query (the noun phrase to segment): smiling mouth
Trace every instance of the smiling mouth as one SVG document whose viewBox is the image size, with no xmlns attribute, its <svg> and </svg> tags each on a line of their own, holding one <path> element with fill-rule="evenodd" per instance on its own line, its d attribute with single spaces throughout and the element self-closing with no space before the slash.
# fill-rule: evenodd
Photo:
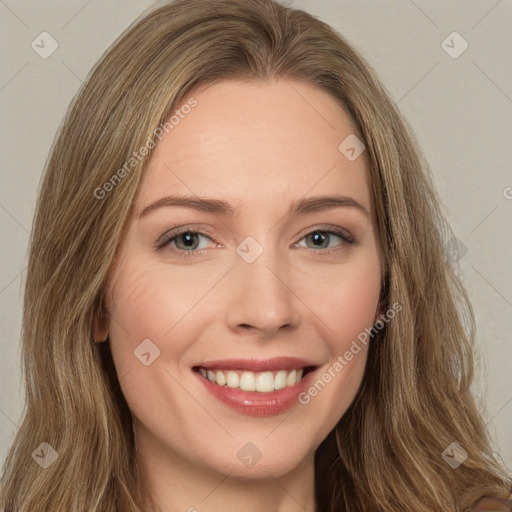
<svg viewBox="0 0 512 512">
<path fill-rule="evenodd" d="M 309 367 L 299 368 L 288 370 L 267 371 L 255 372 L 244 370 L 213 370 L 203 367 L 194 367 L 193 370 L 197 372 L 205 379 L 217 386 L 251 392 L 270 393 L 295 386 L 311 371 L 316 367 L 310 366 Z"/>
</svg>

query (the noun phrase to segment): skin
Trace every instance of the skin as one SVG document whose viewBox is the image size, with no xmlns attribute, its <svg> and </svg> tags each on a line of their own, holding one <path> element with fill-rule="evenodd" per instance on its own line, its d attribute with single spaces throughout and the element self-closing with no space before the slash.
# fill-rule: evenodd
<svg viewBox="0 0 512 512">
<path fill-rule="evenodd" d="M 96 339 L 104 339 L 108 331 L 113 356 L 121 386 L 134 417 L 138 458 L 145 478 L 163 511 L 314 511 L 314 452 L 350 406 L 362 381 L 368 347 L 364 347 L 308 405 L 297 404 L 290 411 L 270 417 L 254 417 L 238 413 L 211 396 L 190 368 L 199 362 L 229 358 L 303 357 L 319 365 L 318 375 L 328 370 L 365 328 L 370 328 L 380 313 L 378 306 L 381 279 L 379 250 L 372 218 L 355 207 L 340 207 L 303 215 L 287 214 L 290 203 L 301 198 L 335 193 L 353 198 L 371 213 L 365 154 L 351 162 L 337 149 L 341 141 L 356 131 L 346 113 L 332 97 L 309 84 L 277 80 L 267 84 L 224 81 L 193 94 L 199 104 L 157 144 L 136 201 L 134 213 L 122 244 L 107 303 L 110 316 L 100 320 Z M 190 194 L 225 200 L 241 210 L 233 217 L 174 206 L 158 207 L 142 217 L 137 217 L 146 206 L 170 194 Z M 177 224 L 206 233 L 193 238 L 199 253 L 191 257 L 179 256 L 189 250 L 179 237 L 158 251 L 154 248 L 157 240 Z M 324 224 L 345 229 L 357 241 L 352 246 L 334 234 L 319 247 L 308 234 L 316 229 L 325 234 Z M 236 247 L 249 235 L 263 247 L 263 253 L 250 265 L 237 254 Z M 148 337 L 162 352 L 148 367 L 133 355 L 138 345 Z M 261 451 L 261 459 L 251 468 L 244 466 L 235 454 L 249 441 Z"/>
</svg>

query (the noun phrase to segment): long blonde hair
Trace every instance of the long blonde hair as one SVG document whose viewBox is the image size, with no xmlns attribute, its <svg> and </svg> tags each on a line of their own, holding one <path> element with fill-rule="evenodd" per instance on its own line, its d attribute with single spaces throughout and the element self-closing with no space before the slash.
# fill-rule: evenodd
<svg viewBox="0 0 512 512">
<path fill-rule="evenodd" d="M 501 463 L 494 457 L 482 418 L 472 395 L 474 320 L 469 301 L 443 250 L 447 231 L 429 174 L 404 120 L 367 63 L 332 28 L 303 11 L 286 8 L 270 0 L 180 0 L 153 10 L 127 30 L 105 54 L 73 101 L 46 165 L 32 231 L 24 301 L 22 335 L 22 367 L 26 391 L 23 419 L 6 459 L 1 483 L 0 508 L 6 512 L 91 512 L 138 511 L 145 494 L 136 462 L 131 413 L 120 389 L 108 344 L 93 343 L 93 324 L 103 308 L 117 249 L 151 153 L 137 160 L 105 194 L 99 192 L 172 114 L 177 105 L 199 88 L 223 80 L 300 80 L 317 86 L 340 102 L 354 121 L 366 145 L 372 198 L 385 269 L 382 295 L 387 304 L 401 303 L 403 311 L 371 340 L 363 383 L 352 405 L 316 452 L 316 499 L 321 511 L 466 511 L 481 494 L 506 495 L 512 481 Z M 469 457 L 455 470 L 440 455 L 453 441 L 461 445 Z M 31 455 L 45 441 L 59 454 L 54 463 L 42 470 Z"/>
</svg>

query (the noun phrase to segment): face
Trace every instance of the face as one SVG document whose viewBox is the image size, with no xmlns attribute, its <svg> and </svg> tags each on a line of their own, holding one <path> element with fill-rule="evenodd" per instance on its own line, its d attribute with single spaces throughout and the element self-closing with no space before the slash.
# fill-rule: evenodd
<svg viewBox="0 0 512 512">
<path fill-rule="evenodd" d="M 225 81 L 193 94 L 197 104 L 158 142 L 135 203 L 134 213 L 122 243 L 107 304 L 111 314 L 108 327 L 112 353 L 122 389 L 134 417 L 139 453 L 161 462 L 165 460 L 256 479 L 270 473 L 277 478 L 312 460 L 315 450 L 347 410 L 361 384 L 368 346 L 360 343 L 357 353 L 353 348 L 359 334 L 375 322 L 381 282 L 379 251 L 371 211 L 365 154 L 350 160 L 337 146 L 356 131 L 349 118 L 333 98 L 313 86 L 281 80 L 266 84 Z"/>
</svg>

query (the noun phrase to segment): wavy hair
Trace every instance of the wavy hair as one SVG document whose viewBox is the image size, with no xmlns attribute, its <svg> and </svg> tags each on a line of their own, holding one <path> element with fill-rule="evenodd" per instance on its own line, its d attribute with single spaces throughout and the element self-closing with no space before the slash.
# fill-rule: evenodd
<svg viewBox="0 0 512 512">
<path fill-rule="evenodd" d="M 120 241 L 152 151 L 139 160 L 105 198 L 97 193 L 192 92 L 224 80 L 267 81 L 278 79 L 302 81 L 320 88 L 338 101 L 352 119 L 366 145 L 371 199 L 385 268 L 382 297 L 387 304 L 401 303 L 403 311 L 371 340 L 363 382 L 353 403 L 318 449 L 315 456 L 316 496 L 319 511 L 467 511 L 475 500 L 486 493 L 505 497 L 511 484 L 510 474 L 495 456 L 480 411 L 472 395 L 474 318 L 466 293 L 445 253 L 448 230 L 428 170 L 409 128 L 383 86 L 365 60 L 331 27 L 301 10 L 286 8 L 271 0 L 215 0 L 179 0 L 149 11 L 116 40 L 92 71 L 71 104 L 45 167 L 32 230 L 22 318 L 22 372 L 26 390 L 22 422 L 10 447 L 0 483 L 0 508 L 5 512 L 136 512 L 147 497 L 136 462 L 131 413 L 121 391 L 108 344 L 94 344 L 92 326 L 103 310 Z M 32 460 L 33 451 L 44 441 L 58 453 L 57 461 L 44 470 Z M 443 461 L 441 453 L 455 440 L 469 455 L 456 470 Z"/>
</svg>

